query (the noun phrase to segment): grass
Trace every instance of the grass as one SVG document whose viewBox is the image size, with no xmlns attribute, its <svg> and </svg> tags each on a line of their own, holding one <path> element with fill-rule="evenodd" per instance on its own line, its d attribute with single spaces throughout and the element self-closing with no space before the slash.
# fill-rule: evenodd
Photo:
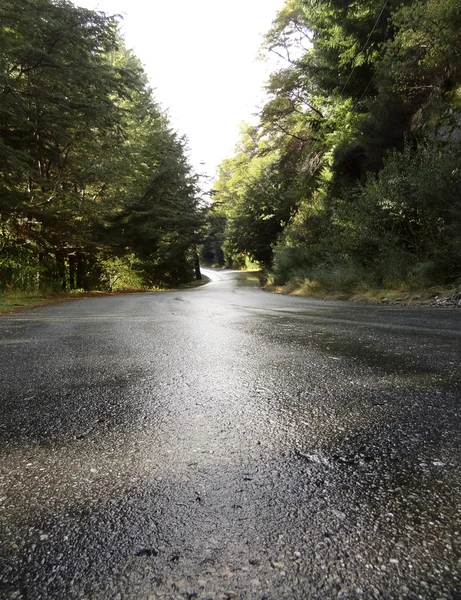
<svg viewBox="0 0 461 600">
<path fill-rule="evenodd" d="M 418 304 L 433 304 L 436 299 L 450 298 L 460 287 L 446 286 L 434 286 L 427 288 L 416 288 L 402 285 L 398 287 L 381 289 L 377 288 L 367 288 L 362 291 L 352 294 L 349 299 L 354 300 L 362 300 L 374 302 L 381 302 L 385 299 L 391 303 Z"/>
<path fill-rule="evenodd" d="M 108 292 L 89 292 L 77 291 L 70 293 L 42 293 L 38 292 L 12 292 L 0 293 L 0 314 L 11 312 L 53 304 L 71 300 L 75 300 L 83 298 L 102 296 L 111 294 Z"/>
<path fill-rule="evenodd" d="M 391 288 L 383 288 L 373 287 L 367 284 L 360 284 L 353 291 L 335 290 L 328 289 L 316 280 L 303 279 L 283 286 L 265 285 L 266 290 L 276 293 L 307 297 L 326 299 L 359 301 L 378 302 L 386 302 L 399 304 L 430 305 L 435 303 L 437 298 L 450 298 L 460 287 L 446 286 L 436 286 L 420 289 L 402 285 Z"/>
<path fill-rule="evenodd" d="M 8 292 L 0 293 L 0 315 L 12 312 L 17 312 L 23 310 L 74 300 L 123 294 L 126 293 L 140 293 L 153 290 L 137 289 L 133 289 L 113 292 L 103 291 L 97 291 L 87 292 L 80 290 L 76 290 L 72 292 L 53 293 L 35 292 Z M 156 290 L 154 291 L 172 291 L 180 289 L 186 289 L 195 288 L 210 282 L 206 276 L 202 276 L 202 280 L 183 284 L 175 288 Z"/>
<path fill-rule="evenodd" d="M 174 288 L 175 289 L 180 289 L 178 290 L 187 289 L 191 289 L 199 287 L 204 285 L 209 282 L 210 282 L 210 279 L 206 276 L 202 274 L 201 279 L 202 280 L 194 280 L 194 281 L 179 285 L 178 287 Z M 167 291 L 171 288 L 169 288 L 164 291 Z"/>
<path fill-rule="evenodd" d="M 247 270 L 239 272 L 238 276 L 239 284 L 243 286 L 253 287 L 261 285 L 261 280 L 262 272 L 259 270 Z"/>
<path fill-rule="evenodd" d="M 437 286 L 421 289 L 414 289 L 404 285 L 394 288 L 376 288 L 363 284 L 351 292 L 339 291 L 334 291 L 327 289 L 318 282 L 305 279 L 282 286 L 267 284 L 262 271 L 240 271 L 239 276 L 240 285 L 251 287 L 258 286 L 263 286 L 267 291 L 282 294 L 323 299 L 381 302 L 385 299 L 390 303 L 400 304 L 427 305 L 435 304 L 436 298 L 447 298 L 460 288 Z M 112 292 L 103 291 L 85 292 L 80 290 L 67 293 L 13 292 L 0 293 L 0 315 L 12 312 L 73 300 L 131 293 L 146 292 L 145 288 Z M 191 289 L 205 285 L 210 279 L 202 274 L 202 280 L 195 281 L 172 288 L 159 289 L 154 291 L 170 291 Z"/>
</svg>

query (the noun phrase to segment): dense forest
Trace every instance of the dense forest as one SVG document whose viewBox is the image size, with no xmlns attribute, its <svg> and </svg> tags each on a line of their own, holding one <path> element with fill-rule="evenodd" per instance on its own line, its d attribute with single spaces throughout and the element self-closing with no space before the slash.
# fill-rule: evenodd
<svg viewBox="0 0 461 600">
<path fill-rule="evenodd" d="M 198 179 L 188 163 L 186 141 L 173 130 L 167 116 L 155 100 L 139 59 L 123 45 L 116 18 L 81 8 L 65 0 L 0 0 L 0 57 L 2 76 L 0 91 L 0 290 L 35 289 L 44 290 L 159 287 L 189 281 L 199 274 L 198 252 L 205 263 L 240 267 L 254 260 L 265 269 L 272 284 L 352 292 L 365 287 L 456 285 L 461 282 L 461 3 L 457 0 L 286 0 L 265 38 L 264 52 L 278 56 L 279 64 L 267 83 L 267 98 L 256 125 L 243 125 L 235 155 L 222 161 L 212 194 L 212 207 L 203 207 Z"/>
<path fill-rule="evenodd" d="M 36 289 L 49 290 L 131 287 L 135 288 L 174 284 L 193 279 L 198 262 L 197 247 L 204 214 L 199 199 L 198 180 L 188 164 L 186 142 L 173 131 L 166 115 L 154 100 L 140 61 L 125 46 L 118 32 L 117 19 L 78 7 L 64 0 L 0 0 L 0 65 L 2 76 L 0 87 L 0 291 Z"/>
<path fill-rule="evenodd" d="M 457 0 L 287 0 L 265 38 L 265 51 L 278 55 L 280 68 L 272 74 L 267 84 L 268 99 L 260 111 L 258 125 L 243 125 L 235 155 L 221 163 L 203 252 L 205 259 L 220 264 L 241 266 L 248 257 L 266 267 L 271 281 L 277 285 L 293 284 L 310 289 L 355 291 L 367 286 L 380 287 L 454 285 L 461 283 L 461 3 Z"/>
</svg>

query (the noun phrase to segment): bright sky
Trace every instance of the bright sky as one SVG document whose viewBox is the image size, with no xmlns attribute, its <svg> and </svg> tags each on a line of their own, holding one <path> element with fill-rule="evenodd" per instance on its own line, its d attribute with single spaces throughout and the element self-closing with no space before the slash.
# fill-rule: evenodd
<svg viewBox="0 0 461 600">
<path fill-rule="evenodd" d="M 283 6 L 284 0 L 74 0 L 74 4 L 123 16 L 122 30 L 128 45 L 143 62 L 156 98 L 168 112 L 174 128 L 189 138 L 191 162 L 197 171 L 213 176 L 217 165 L 224 158 L 232 155 L 238 136 L 238 126 L 243 121 L 252 121 L 263 96 L 262 87 L 271 69 L 270 65 L 256 59 L 262 40 L 262 35 L 267 32 L 278 9 Z"/>
</svg>

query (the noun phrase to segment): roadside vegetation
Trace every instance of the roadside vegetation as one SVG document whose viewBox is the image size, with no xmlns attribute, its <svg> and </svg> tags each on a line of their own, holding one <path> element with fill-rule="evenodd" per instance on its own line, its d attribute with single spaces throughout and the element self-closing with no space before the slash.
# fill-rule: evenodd
<svg viewBox="0 0 461 600">
<path fill-rule="evenodd" d="M 363 298 L 446 296 L 461 286 L 461 5 L 458 0 L 321 0 L 286 0 L 267 35 L 263 52 L 279 56 L 279 66 L 267 83 L 268 95 L 256 125 L 243 124 L 235 155 L 222 161 L 209 206 L 202 204 L 199 180 L 187 161 L 187 141 L 174 131 L 150 89 L 140 61 L 125 46 L 115 17 L 77 7 L 65 0 L 1 0 L 0 5 L 0 263 L 0 294 L 3 298 L 44 296 L 101 290 L 110 293 L 178 287 L 200 277 L 199 256 L 203 264 L 245 269 L 260 268 L 268 289 L 322 297 Z"/>
<path fill-rule="evenodd" d="M 105 295 L 109 295 L 109 292 L 86 292 L 82 290 L 76 290 L 71 292 L 49 293 L 44 293 L 39 291 L 31 292 L 24 291 L 3 293 L 0 294 L 0 315 L 12 312 L 16 312 L 25 309 L 33 308 L 61 302 Z"/>
<path fill-rule="evenodd" d="M 268 101 L 261 109 L 257 126 L 243 125 L 235 155 L 221 163 L 203 253 L 208 261 L 240 268 L 246 256 L 262 265 L 270 289 L 306 295 L 371 299 L 446 295 L 459 289 L 461 281 L 461 4 L 456 0 L 367 0 L 352 3 L 341 0 L 286 0 L 265 40 L 265 51 L 279 55 L 281 68 L 272 74 L 267 85 Z"/>
<path fill-rule="evenodd" d="M 173 130 L 166 115 L 155 100 L 140 62 L 126 47 L 118 32 L 117 18 L 80 8 L 64 0 L 1 0 L 0 6 L 0 66 L 2 77 L 0 89 L 0 292 L 3 301 L 9 302 L 20 296 L 24 299 L 79 290 L 118 291 L 176 286 L 195 279 L 198 262 L 197 247 L 203 216 L 197 178 L 188 163 L 186 141 Z"/>
<path fill-rule="evenodd" d="M 178 284 L 177 286 L 165 284 L 158 288 L 122 288 L 117 291 L 96 291 L 74 290 L 67 292 L 48 293 L 39 291 L 31 292 L 24 291 L 0 293 L 0 315 L 12 312 L 63 302 L 88 298 L 95 298 L 105 296 L 130 293 L 149 292 L 158 292 L 191 289 L 204 285 L 210 281 L 208 277 L 202 275 L 200 280 L 196 279 L 186 283 Z"/>
</svg>

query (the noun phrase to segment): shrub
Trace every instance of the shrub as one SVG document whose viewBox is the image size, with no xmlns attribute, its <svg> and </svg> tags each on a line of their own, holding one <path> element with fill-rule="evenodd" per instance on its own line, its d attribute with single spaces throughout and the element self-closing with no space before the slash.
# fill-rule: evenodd
<svg viewBox="0 0 461 600">
<path fill-rule="evenodd" d="M 312 258 L 311 253 L 308 248 L 285 247 L 278 247 L 275 252 L 275 256 L 273 266 L 271 272 L 271 279 L 274 285 L 284 285 L 295 279 L 302 279 L 310 277 L 312 268 Z"/>
<path fill-rule="evenodd" d="M 407 278 L 412 274 L 420 273 L 425 283 L 441 283 L 453 280 L 461 275 L 461 179 L 460 165 L 461 155 L 459 149 L 453 145 L 440 146 L 432 144 L 413 148 L 407 145 L 403 152 L 393 152 L 388 158 L 382 171 L 376 176 L 370 176 L 367 182 L 359 192 L 355 218 L 365 221 L 364 233 L 380 241 L 378 249 L 379 265 L 383 278 Z"/>
</svg>

